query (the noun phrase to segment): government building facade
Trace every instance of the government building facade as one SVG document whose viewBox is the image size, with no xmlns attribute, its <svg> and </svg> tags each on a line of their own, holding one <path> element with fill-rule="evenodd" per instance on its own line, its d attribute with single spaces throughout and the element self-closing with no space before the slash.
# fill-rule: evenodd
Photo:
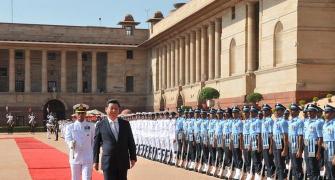
<svg viewBox="0 0 335 180">
<path fill-rule="evenodd" d="M 56 112 L 60 119 L 67 118 L 72 114 L 72 105 L 79 103 L 87 103 L 93 108 L 104 110 L 105 101 L 110 98 L 119 99 L 123 107 L 134 111 L 173 110 L 182 105 L 195 107 L 199 105 L 199 91 L 205 87 L 212 87 L 220 91 L 220 96 L 216 101 L 216 106 L 222 107 L 235 104 L 239 105 L 245 102 L 246 95 L 256 91 L 264 96 L 263 102 L 272 104 L 279 102 L 286 104 L 315 96 L 323 96 L 329 92 L 335 92 L 335 9 L 335 2 L 327 0 L 192 0 L 185 4 L 181 3 L 175 4 L 176 9 L 172 10 L 166 17 L 158 11 L 148 22 L 152 25 L 149 29 L 136 29 L 137 23 L 131 15 L 127 15 L 118 28 L 75 26 L 41 25 L 0 23 L 0 118 L 5 119 L 6 111 L 13 113 L 18 125 L 27 125 L 28 110 L 35 112 L 40 120 L 44 119 L 48 111 Z"/>
</svg>

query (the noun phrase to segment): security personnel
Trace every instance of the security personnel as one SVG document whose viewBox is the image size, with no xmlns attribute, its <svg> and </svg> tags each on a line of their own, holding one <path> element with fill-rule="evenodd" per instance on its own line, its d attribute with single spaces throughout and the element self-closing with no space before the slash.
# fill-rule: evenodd
<svg viewBox="0 0 335 180">
<path fill-rule="evenodd" d="M 195 167 L 195 148 L 194 131 L 194 125 L 195 121 L 194 116 L 194 111 L 191 109 L 189 109 L 189 117 L 187 125 L 188 144 L 188 155 L 187 159 L 186 159 L 188 163 L 187 164 L 186 168 L 189 169 L 194 169 Z"/>
<path fill-rule="evenodd" d="M 68 125 L 66 129 L 65 140 L 70 150 L 69 156 L 69 160 L 71 168 L 71 174 L 72 180 L 81 180 L 79 179 L 87 180 L 91 180 L 92 176 L 93 154 L 92 152 L 95 130 L 94 124 L 86 121 L 85 119 L 87 110 L 89 106 L 85 104 L 78 104 L 73 107 L 77 115 L 77 120 L 73 123 Z"/>
<path fill-rule="evenodd" d="M 285 168 L 286 169 L 285 163 L 285 159 L 288 154 L 288 123 L 284 118 L 284 112 L 286 109 L 283 105 L 279 103 L 275 105 L 275 110 L 276 121 L 274 122 L 273 129 L 273 139 L 272 137 L 273 145 L 273 152 L 275 160 L 277 179 L 282 180 L 286 178 Z"/>
<path fill-rule="evenodd" d="M 319 161 L 321 158 L 321 148 L 323 133 L 322 135 L 322 130 L 323 128 L 320 123 L 317 119 L 317 113 L 318 109 L 316 105 L 312 104 L 310 104 L 307 109 L 307 112 L 309 117 L 308 119 L 304 121 L 304 134 L 305 146 L 304 150 L 305 156 L 305 160 L 307 168 L 307 177 L 310 179 L 318 179 L 320 175 L 320 170 Z"/>
<path fill-rule="evenodd" d="M 325 122 L 325 120 L 323 118 L 323 109 L 321 107 L 317 106 L 318 110 L 317 115 L 317 120 L 318 120 L 321 127 L 323 127 L 323 125 Z M 319 165 L 321 170 L 320 174 L 322 175 L 320 176 L 323 176 L 325 172 L 324 169 L 325 168 L 321 168 L 324 166 L 324 148 L 325 147 L 321 146 L 321 159 L 319 161 Z"/>
<path fill-rule="evenodd" d="M 232 110 L 231 108 L 227 108 L 224 113 L 223 131 L 224 145 L 224 151 L 225 157 L 223 160 L 223 166 L 226 167 L 232 167 L 232 152 L 231 141 L 232 125 L 233 121 L 232 116 Z M 232 172 L 232 169 L 227 169 L 227 174 L 223 175 L 225 176 L 229 176 Z"/>
<path fill-rule="evenodd" d="M 250 172 L 251 162 L 251 151 L 249 150 L 250 148 L 250 132 L 249 134 L 250 128 L 250 121 L 251 123 L 250 116 L 250 108 L 248 105 L 244 105 L 243 110 L 243 148 L 243 154 L 244 166 L 243 173 L 245 174 Z"/>
<path fill-rule="evenodd" d="M 209 165 L 207 164 L 208 160 L 209 151 L 208 150 L 209 139 L 208 134 L 208 123 L 207 112 L 205 110 L 201 110 L 201 119 L 202 117 L 201 130 L 202 152 L 202 156 L 200 160 L 202 163 L 201 172 L 204 173 L 208 171 Z"/>
<path fill-rule="evenodd" d="M 217 119 L 215 127 L 215 135 L 216 153 L 216 157 L 215 168 L 221 168 L 223 164 L 223 149 L 224 145 L 223 136 L 223 125 L 225 121 L 223 119 L 223 115 L 224 111 L 222 109 L 218 109 L 216 112 Z M 212 175 L 216 175 L 217 170 L 213 170 L 211 173 Z"/>
<path fill-rule="evenodd" d="M 301 180 L 303 179 L 303 171 L 302 166 L 303 158 L 302 160 L 303 146 L 304 123 L 299 117 L 299 116 L 301 109 L 298 105 L 293 103 L 289 106 L 291 117 L 292 118 L 289 122 L 288 125 L 289 129 L 288 133 L 289 141 L 289 153 L 291 161 L 291 165 L 290 169 L 292 169 L 292 177 L 294 177 L 294 179 Z"/>
<path fill-rule="evenodd" d="M 9 114 L 6 114 L 7 121 L 7 125 L 8 133 L 9 134 L 14 132 L 14 126 L 15 122 L 14 119 L 13 121 L 14 117 L 11 113 L 7 113 Z"/>
<path fill-rule="evenodd" d="M 183 126 L 184 116 L 183 118 L 183 113 L 182 109 L 178 109 L 178 116 L 176 120 L 176 131 L 177 147 L 177 166 L 181 166 L 182 160 L 182 150 L 184 138 Z"/>
<path fill-rule="evenodd" d="M 253 106 L 251 106 L 250 109 L 250 127 L 249 131 L 250 135 L 250 145 L 252 160 L 253 161 L 252 166 L 252 175 L 256 174 L 257 179 L 259 179 L 263 176 L 259 173 L 261 173 L 262 163 L 262 156 L 261 145 L 262 147 L 261 140 L 261 134 L 262 122 L 259 118 L 258 120 L 258 111 L 257 107 Z"/>
<path fill-rule="evenodd" d="M 35 124 L 36 126 L 35 116 L 33 112 L 32 113 L 28 115 L 29 122 L 27 123 L 30 125 L 31 129 L 31 133 L 34 133 L 35 131 Z"/>
<path fill-rule="evenodd" d="M 242 123 L 241 118 L 240 109 L 236 106 L 235 105 L 232 109 L 233 120 L 232 121 L 231 143 L 231 145 L 233 157 L 232 163 L 233 161 L 233 167 L 235 171 L 235 175 L 234 175 L 233 179 L 240 179 L 242 174 L 243 159 L 242 158 L 242 152 L 243 146 L 242 148 L 243 142 L 243 121 Z"/>
<path fill-rule="evenodd" d="M 271 179 L 273 177 L 275 169 L 274 162 L 274 157 L 272 151 L 272 136 L 273 126 L 274 122 L 272 118 L 271 119 L 272 113 L 272 108 L 268 104 L 264 104 L 262 107 L 262 110 L 264 117 L 262 121 L 262 143 L 263 151 L 264 165 L 262 165 L 266 167 L 267 174 L 266 172 L 267 178 L 267 179 Z"/>
<path fill-rule="evenodd" d="M 195 160 L 196 164 L 194 168 L 194 170 L 198 170 L 199 167 L 197 166 L 201 166 L 200 162 L 201 150 L 201 126 L 202 120 L 200 116 L 200 111 L 199 109 L 195 109 L 194 111 L 195 115 L 194 116 L 195 118 L 193 132 L 194 132 L 195 144 Z"/>
<path fill-rule="evenodd" d="M 216 152 L 215 134 L 216 123 L 217 123 L 216 111 L 215 109 L 211 109 L 210 112 L 210 116 L 208 126 L 208 131 L 209 143 L 208 147 L 209 151 L 209 158 L 208 160 L 209 168 L 207 172 L 207 173 L 211 172 L 213 175 L 214 173 L 214 172 L 212 173 L 212 170 L 216 171 L 214 170 L 217 169 L 213 166 L 215 166 Z"/>
<path fill-rule="evenodd" d="M 326 105 L 324 108 L 324 113 L 325 121 L 326 121 L 323 126 L 323 145 L 325 149 L 324 154 L 325 159 L 324 159 L 326 171 L 326 176 L 325 174 L 326 179 L 335 179 L 335 167 L 333 163 L 332 165 L 332 160 L 334 159 L 335 149 L 335 109 L 334 107 L 330 105 Z"/>
</svg>

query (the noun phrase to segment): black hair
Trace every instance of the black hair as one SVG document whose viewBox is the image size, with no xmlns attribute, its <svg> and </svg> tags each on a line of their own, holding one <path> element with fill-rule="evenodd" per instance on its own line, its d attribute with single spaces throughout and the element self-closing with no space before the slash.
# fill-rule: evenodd
<svg viewBox="0 0 335 180">
<path fill-rule="evenodd" d="M 109 99 L 106 104 L 106 107 L 110 106 L 108 105 L 112 103 L 113 104 L 117 104 L 119 108 L 121 107 L 119 102 L 115 99 Z"/>
</svg>

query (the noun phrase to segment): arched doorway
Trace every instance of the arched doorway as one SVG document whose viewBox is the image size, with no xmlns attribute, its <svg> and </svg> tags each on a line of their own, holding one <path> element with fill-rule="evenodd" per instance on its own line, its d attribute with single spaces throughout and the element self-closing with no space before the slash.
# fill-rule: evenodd
<svg viewBox="0 0 335 180">
<path fill-rule="evenodd" d="M 177 100 L 177 110 L 179 107 L 180 109 L 182 105 L 184 105 L 183 97 L 182 97 L 180 93 Z"/>
<path fill-rule="evenodd" d="M 61 101 L 54 99 L 49 101 L 44 105 L 43 110 L 43 115 L 44 119 L 47 119 L 48 110 L 50 112 L 56 113 L 56 116 L 58 120 L 66 119 L 65 118 L 65 108 L 64 104 Z"/>
<path fill-rule="evenodd" d="M 161 97 L 160 102 L 160 109 L 158 110 L 163 111 L 165 110 L 165 102 L 163 97 Z"/>
</svg>

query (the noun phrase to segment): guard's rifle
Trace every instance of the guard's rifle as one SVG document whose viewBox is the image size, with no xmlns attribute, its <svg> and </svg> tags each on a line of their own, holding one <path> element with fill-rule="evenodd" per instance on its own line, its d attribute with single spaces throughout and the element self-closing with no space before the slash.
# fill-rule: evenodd
<svg viewBox="0 0 335 180">
<path fill-rule="evenodd" d="M 189 158 L 190 143 L 191 142 L 188 142 L 187 145 L 187 149 L 185 161 L 184 164 L 185 162 L 184 167 L 186 170 L 188 168 Z"/>
<path fill-rule="evenodd" d="M 226 153 L 224 151 L 224 147 L 223 149 L 223 153 L 222 166 L 221 165 L 218 175 L 217 173 L 217 178 L 218 176 L 221 180 L 223 177 L 223 173 L 225 166 L 225 157 Z"/>
<path fill-rule="evenodd" d="M 265 162 L 263 158 L 262 163 L 262 165 L 261 170 L 259 176 L 256 176 L 254 180 L 262 180 L 264 168 L 264 164 Z"/>
<path fill-rule="evenodd" d="M 197 172 L 200 172 L 201 170 L 203 158 L 203 152 L 204 154 L 203 149 L 202 147 L 201 152 L 200 159 L 199 164 L 200 164 L 197 170 Z"/>
<path fill-rule="evenodd" d="M 180 167 L 182 167 L 183 160 L 184 148 L 184 141 L 183 134 L 181 140 L 181 145 L 182 147 L 179 161 L 180 161 L 178 165 Z"/>
<path fill-rule="evenodd" d="M 253 178 L 253 171 L 252 173 L 253 165 L 253 160 L 251 157 L 251 165 L 250 169 L 249 174 L 247 174 L 246 180 L 252 180 Z"/>
</svg>

